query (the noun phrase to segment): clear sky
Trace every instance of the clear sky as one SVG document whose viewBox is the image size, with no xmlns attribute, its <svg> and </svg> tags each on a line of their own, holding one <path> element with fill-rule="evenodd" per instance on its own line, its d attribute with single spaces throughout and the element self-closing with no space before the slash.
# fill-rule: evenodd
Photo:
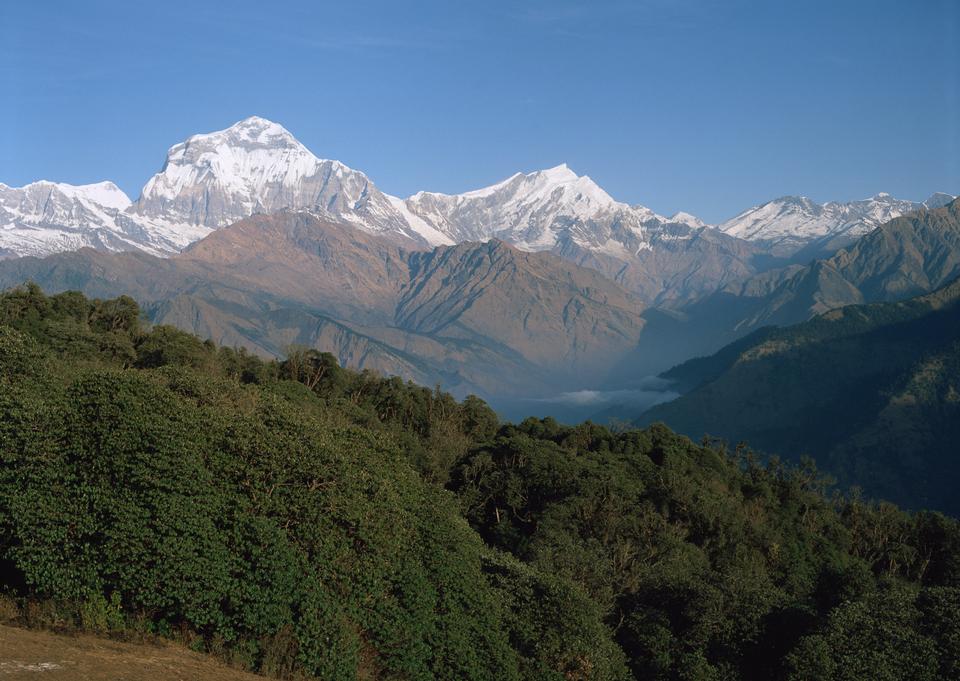
<svg viewBox="0 0 960 681">
<path fill-rule="evenodd" d="M 337 159 L 368 174 L 382 190 L 403 196 L 421 189 L 459 193 L 511 175 L 567 162 L 576 172 L 589 175 L 616 198 L 669 214 L 681 209 L 715 222 L 777 195 L 805 194 L 819 201 L 861 198 L 883 191 L 920 201 L 935 190 L 960 193 L 960 0 L 691 0 L 484 2 L 267 2 L 4 0 L 0 5 L 0 181 L 15 187 L 40 178 L 81 184 L 111 178 L 133 197 L 161 164 L 167 148 L 194 133 L 221 129 L 251 114 L 282 123 L 318 156 Z"/>
</svg>

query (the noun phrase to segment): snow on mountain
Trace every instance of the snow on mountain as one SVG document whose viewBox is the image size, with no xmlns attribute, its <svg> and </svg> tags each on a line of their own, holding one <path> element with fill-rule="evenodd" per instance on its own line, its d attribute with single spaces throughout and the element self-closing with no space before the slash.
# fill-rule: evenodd
<svg viewBox="0 0 960 681">
<path fill-rule="evenodd" d="M 943 207 L 955 200 L 958 197 L 942 192 L 936 192 L 923 202 L 924 207 L 930 209 L 934 209 Z"/>
<path fill-rule="evenodd" d="M 42 257 L 53 253 L 89 247 L 107 251 L 140 250 L 156 255 L 168 255 L 207 235 L 210 230 L 201 226 L 182 224 L 167 220 L 154 220 L 135 214 L 130 200 L 113 182 L 79 185 L 39 181 L 15 189 L 0 183 L 0 257 L 33 256 Z"/>
<path fill-rule="evenodd" d="M 130 206 L 131 200 L 120 188 L 110 181 L 105 181 L 87 185 L 72 185 L 60 183 L 55 184 L 42 182 L 34 184 L 42 185 L 53 184 L 54 188 L 69 197 L 79 201 L 114 209 L 123 210 Z"/>
<path fill-rule="evenodd" d="M 368 232 L 396 234 L 425 247 L 453 242 L 397 205 L 401 200 L 382 194 L 364 174 L 336 161 L 317 158 L 279 124 L 253 116 L 221 131 L 193 136 L 170 149 L 162 169 L 147 182 L 135 204 L 111 182 L 77 186 L 41 181 L 17 189 L 0 184 L 0 257 L 41 256 L 87 246 L 104 250 L 142 250 L 157 255 L 171 255 L 218 229 L 253 214 L 290 210 L 307 210 L 349 223 Z"/>
<path fill-rule="evenodd" d="M 732 236 L 760 243 L 776 255 L 788 256 L 815 242 L 829 241 L 834 248 L 845 246 L 889 220 L 924 207 L 935 208 L 950 202 L 954 197 L 941 193 L 934 194 L 924 203 L 897 199 L 886 193 L 880 193 L 868 199 L 848 202 L 830 202 L 821 205 L 804 196 L 786 196 L 751 208 L 719 225 L 719 229 Z"/>
<path fill-rule="evenodd" d="M 16 189 L 0 183 L 0 257 L 8 255 L 45 255 L 51 252 L 79 249 L 86 246 L 110 250 L 134 246 L 115 222 L 119 212 L 130 205 L 130 199 L 113 183 L 107 182 L 80 186 L 42 181 L 38 181 Z"/>
<path fill-rule="evenodd" d="M 13 188 L 0 183 L 0 209 L 39 223 L 62 223 L 68 226 L 81 226 L 91 213 L 97 213 L 104 210 L 115 211 L 123 210 L 131 204 L 130 200 L 117 186 L 110 182 L 104 182 L 87 185 L 74 185 L 42 181 L 38 181 L 19 188 Z"/>
<path fill-rule="evenodd" d="M 701 228 L 709 226 L 699 218 L 689 213 L 680 210 L 669 218 L 669 223 L 684 224 L 694 228 Z"/>
<path fill-rule="evenodd" d="M 394 199 L 379 191 L 366 175 L 337 161 L 318 158 L 281 126 L 255 115 L 221 131 L 193 136 L 169 150 L 163 169 L 147 182 L 135 207 L 137 213 L 154 219 L 220 228 L 256 213 L 270 213 L 282 210 L 313 210 L 339 218 L 373 233 L 398 233 L 426 246 L 447 242 L 428 228 L 420 235 L 421 223 L 412 224 L 396 207 Z"/>
<path fill-rule="evenodd" d="M 453 195 L 420 191 L 403 202 L 407 210 L 438 231 L 456 242 L 481 241 L 497 238 L 523 250 L 536 251 L 555 249 L 566 239 L 584 248 L 612 252 L 635 252 L 648 242 L 648 230 L 668 220 L 641 206 L 633 207 L 615 200 L 587 176 L 579 176 L 563 163 L 553 168 L 524 174 L 519 173 L 488 187 Z"/>
<path fill-rule="evenodd" d="M 499 238 L 527 251 L 576 248 L 626 258 L 650 247 L 650 232 L 669 222 L 680 222 L 699 229 L 704 224 L 686 213 L 667 219 L 644 207 L 617 202 L 587 176 L 579 176 L 565 165 L 526 174 L 518 173 L 495 185 L 457 195 L 421 192 L 404 200 L 381 192 L 366 175 L 335 160 L 319 159 L 282 126 L 254 115 L 223 130 L 193 136 L 169 149 L 163 168 L 148 181 L 134 204 L 110 182 L 80 187 L 39 183 L 16 190 L 4 187 L 0 255 L 40 255 L 87 246 L 109 250 L 137 248 L 156 254 L 172 254 L 209 233 L 253 214 L 292 210 L 306 210 L 348 223 L 367 232 L 396 235 L 423 247 Z M 57 198 L 50 203 L 36 197 L 40 187 L 52 188 Z"/>
<path fill-rule="evenodd" d="M 679 212 L 668 219 L 643 206 L 618 202 L 587 176 L 579 176 L 565 164 L 531 173 L 518 173 L 492 186 L 453 195 L 423 191 L 404 199 L 382 193 L 366 175 L 335 160 L 320 159 L 280 125 L 255 115 L 220 131 L 195 135 L 169 149 L 163 168 L 147 182 L 135 203 L 111 182 L 77 186 L 40 181 L 17 189 L 0 184 L 0 257 L 47 254 L 89 246 L 105 250 L 140 249 L 159 256 L 173 254 L 210 233 L 256 213 L 304 210 L 350 224 L 369 233 L 392 235 L 417 248 L 497 238 L 527 251 L 551 250 L 582 263 L 588 255 L 628 262 L 663 247 L 678 253 L 682 242 L 702 236 L 702 243 L 719 244 L 720 233 L 691 214 Z M 897 216 L 925 205 L 880 194 L 864 201 L 820 205 L 803 197 L 785 197 L 747 210 L 719 227 L 730 237 L 749 240 L 779 254 L 792 253 L 811 242 L 829 237 L 852 239 Z M 953 197 L 937 193 L 925 203 L 931 207 L 948 202 Z"/>
</svg>

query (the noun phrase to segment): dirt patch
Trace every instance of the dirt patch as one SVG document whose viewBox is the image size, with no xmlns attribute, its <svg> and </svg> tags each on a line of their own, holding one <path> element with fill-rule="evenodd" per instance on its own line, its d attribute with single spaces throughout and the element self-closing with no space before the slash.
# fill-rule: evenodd
<svg viewBox="0 0 960 681">
<path fill-rule="evenodd" d="M 234 670 L 215 660 L 171 643 L 145 644 L 124 643 L 86 635 L 71 636 L 4 626 L 0 626 L 0 681 L 58 681 L 264 681 L 262 677 Z"/>
</svg>

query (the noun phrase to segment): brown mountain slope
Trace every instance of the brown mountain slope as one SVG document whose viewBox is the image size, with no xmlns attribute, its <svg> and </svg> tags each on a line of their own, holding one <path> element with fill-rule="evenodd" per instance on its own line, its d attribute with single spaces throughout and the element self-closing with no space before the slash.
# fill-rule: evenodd
<svg viewBox="0 0 960 681">
<path fill-rule="evenodd" d="M 325 312 L 359 322 L 383 322 L 392 318 L 395 299 L 400 287 L 408 279 L 407 252 L 393 240 L 377 237 L 346 225 L 324 220 L 305 213 L 281 213 L 271 216 L 259 215 L 243 220 L 196 243 L 172 260 L 184 267 L 194 267 L 210 273 L 210 280 L 222 282 L 224 273 L 232 285 L 302 303 Z"/>
<path fill-rule="evenodd" d="M 643 313 L 646 328 L 638 348 L 613 374 L 624 378 L 658 372 L 689 357 L 709 354 L 763 326 L 796 324 L 829 310 L 852 304 L 894 301 L 929 293 L 960 274 L 960 201 L 956 200 L 944 207 L 915 212 L 890 221 L 829 258 L 766 272 L 723 287 L 713 293 L 678 310 L 649 309 Z"/>
<path fill-rule="evenodd" d="M 516 352 L 526 359 L 553 372 L 569 373 L 579 381 L 597 379 L 597 373 L 608 370 L 610 353 L 621 354 L 635 344 L 642 328 L 636 299 L 593 270 L 581 269 L 554 255 L 521 252 L 497 240 L 482 244 L 464 244 L 411 255 L 411 277 L 398 305 L 396 319 L 400 327 L 428 335 L 464 339 L 483 339 L 484 344 L 499 347 L 503 353 Z"/>
<path fill-rule="evenodd" d="M 285 213 L 250 218 L 213 234 L 175 258 L 160 259 L 140 254 L 106 254 L 89 250 L 38 259 L 26 258 L 0 263 L 0 286 L 8 287 L 31 279 L 52 292 L 73 288 L 98 297 L 128 294 L 144 302 L 153 322 L 174 324 L 220 343 L 245 347 L 263 354 L 282 354 L 293 343 L 334 351 L 344 364 L 403 376 L 428 384 L 438 383 L 457 393 L 530 395 L 562 388 L 577 388 L 586 378 L 598 378 L 635 345 L 643 327 L 636 298 L 599 274 L 547 253 L 523 253 L 503 243 L 465 244 L 420 253 L 341 224 L 304 214 Z"/>
<path fill-rule="evenodd" d="M 762 269 L 762 251 L 750 242 L 735 238 L 709 227 L 695 228 L 680 224 L 668 224 L 660 227 L 650 235 L 650 243 L 634 252 L 605 252 L 584 247 L 571 239 L 561 240 L 554 252 L 581 266 L 596 270 L 638 296 L 644 303 L 674 308 L 698 299 L 722 286 L 750 277 Z"/>
</svg>

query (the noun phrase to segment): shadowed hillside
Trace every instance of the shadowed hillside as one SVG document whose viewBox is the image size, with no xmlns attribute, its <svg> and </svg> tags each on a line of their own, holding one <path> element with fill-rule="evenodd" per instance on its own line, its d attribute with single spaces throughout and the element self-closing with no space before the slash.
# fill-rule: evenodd
<svg viewBox="0 0 960 681">
<path fill-rule="evenodd" d="M 661 421 L 696 438 L 706 433 L 733 441 L 745 440 L 755 447 L 796 460 L 801 454 L 813 455 L 821 466 L 838 477 L 844 485 L 860 485 L 869 493 L 912 507 L 933 507 L 953 513 L 960 512 L 952 486 L 959 469 L 956 457 L 960 435 L 960 280 L 930 294 L 903 302 L 843 307 L 793 327 L 763 329 L 707 358 L 692 360 L 663 374 L 691 392 L 669 403 L 654 407 L 642 416 L 641 423 Z"/>
</svg>

